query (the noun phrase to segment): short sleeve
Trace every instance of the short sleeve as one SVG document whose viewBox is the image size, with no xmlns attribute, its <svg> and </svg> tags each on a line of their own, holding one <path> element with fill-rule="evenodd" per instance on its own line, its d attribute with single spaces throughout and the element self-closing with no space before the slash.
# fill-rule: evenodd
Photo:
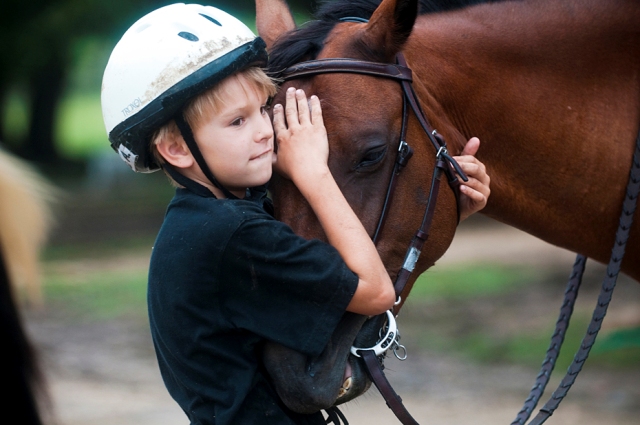
<svg viewBox="0 0 640 425">
<path fill-rule="evenodd" d="M 221 305 L 235 327 L 245 329 L 275 342 L 309 355 L 318 355 L 325 346 L 352 298 L 358 283 L 358 277 L 348 268 L 335 248 L 318 240 L 307 240 L 297 235 L 285 224 L 267 217 L 246 220 L 236 230 L 224 249 L 220 270 L 220 280 L 224 283 L 225 300 Z"/>
</svg>

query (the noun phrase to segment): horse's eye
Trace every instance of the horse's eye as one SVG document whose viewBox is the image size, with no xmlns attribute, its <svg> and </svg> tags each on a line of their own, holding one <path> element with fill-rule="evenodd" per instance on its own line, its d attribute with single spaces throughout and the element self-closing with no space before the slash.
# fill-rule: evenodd
<svg viewBox="0 0 640 425">
<path fill-rule="evenodd" d="M 367 151 L 363 156 L 355 167 L 356 171 L 365 171 L 364 169 L 373 167 L 381 162 L 385 156 L 387 150 L 387 146 L 378 146 Z"/>
</svg>

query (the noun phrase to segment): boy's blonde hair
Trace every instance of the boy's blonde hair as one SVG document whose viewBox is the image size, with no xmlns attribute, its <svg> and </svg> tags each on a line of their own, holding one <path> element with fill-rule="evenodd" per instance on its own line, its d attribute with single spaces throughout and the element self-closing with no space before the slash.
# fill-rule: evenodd
<svg viewBox="0 0 640 425">
<path fill-rule="evenodd" d="M 221 82 L 202 93 L 190 101 L 183 110 L 183 114 L 186 121 L 192 129 L 196 129 L 204 122 L 214 114 L 219 113 L 224 105 L 224 90 L 221 89 Z M 244 80 L 242 86 L 245 91 L 249 90 L 253 90 L 260 95 L 266 97 L 273 97 L 277 91 L 277 87 L 273 80 L 260 68 L 256 67 L 251 67 L 227 77 L 224 81 L 232 78 Z M 171 120 L 156 131 L 153 135 L 150 143 L 150 150 L 156 162 L 161 165 L 167 162 L 158 151 L 157 146 L 161 141 L 168 138 L 181 137 L 180 132 L 174 120 Z M 172 184 L 177 184 L 169 177 Z"/>
</svg>

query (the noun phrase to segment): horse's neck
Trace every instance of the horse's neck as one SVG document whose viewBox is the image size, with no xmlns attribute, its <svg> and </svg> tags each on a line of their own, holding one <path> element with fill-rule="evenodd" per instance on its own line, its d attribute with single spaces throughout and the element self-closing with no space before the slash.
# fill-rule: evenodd
<svg viewBox="0 0 640 425">
<path fill-rule="evenodd" d="M 485 118 L 529 112 L 541 111 L 540 118 L 544 118 L 550 106 L 562 106 L 566 115 L 581 114 L 583 120 L 594 109 L 617 106 L 603 104 L 612 93 L 623 93 L 637 101 L 638 93 L 629 90 L 634 83 L 637 90 L 640 68 L 640 6 L 637 1 L 600 1 L 566 2 L 548 0 L 495 3 L 482 5 L 447 14 L 423 16 L 418 22 L 406 53 L 412 60 L 410 65 L 456 127 L 466 135 L 475 135 L 479 131 L 487 132 Z M 536 115 L 527 117 L 531 122 L 540 121 Z M 500 119 L 493 122 L 491 130 L 501 123 Z"/>
<path fill-rule="evenodd" d="M 426 16 L 419 20 L 406 53 L 415 73 L 451 123 L 464 137 L 477 136 L 482 140 L 478 157 L 485 162 L 492 178 L 492 194 L 485 213 L 557 245 L 576 250 L 567 240 L 572 229 L 592 224 L 589 214 L 601 213 L 609 219 L 610 211 L 617 215 L 629 166 L 630 155 L 640 119 L 640 32 L 640 7 L 635 1 L 533 2 L 522 1 L 484 5 L 449 14 Z M 545 223 L 540 216 L 551 217 Z M 409 51 L 420 52 L 412 56 Z"/>
</svg>

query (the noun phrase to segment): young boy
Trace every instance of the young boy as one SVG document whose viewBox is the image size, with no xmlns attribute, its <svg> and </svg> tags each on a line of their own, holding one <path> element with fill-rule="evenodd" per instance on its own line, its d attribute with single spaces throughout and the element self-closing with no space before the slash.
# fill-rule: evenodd
<svg viewBox="0 0 640 425">
<path fill-rule="evenodd" d="M 302 415 L 289 411 L 278 398 L 262 367 L 260 350 L 265 340 L 275 341 L 312 357 L 321 353 L 345 310 L 369 316 L 383 313 L 394 304 L 393 286 L 370 238 L 340 192 L 327 167 L 328 145 L 319 99 L 294 89 L 287 90 L 285 107 L 274 105 L 273 128 L 266 109 L 267 99 L 275 93 L 275 86 L 260 69 L 266 62 L 265 44 L 235 18 L 213 7 L 177 4 L 156 10 L 138 21 L 127 31 L 112 53 L 103 82 L 103 115 L 112 145 L 135 171 L 150 171 L 162 167 L 178 185 L 153 249 L 149 277 L 148 300 L 151 331 L 161 371 L 167 389 L 194 424 L 324 424 L 323 414 Z M 270 180 L 274 160 L 280 172 L 292 179 L 318 216 L 330 244 L 302 239 L 264 210 L 265 184 Z M 467 185 L 464 216 L 483 208 L 488 194 L 488 179 L 482 165 L 471 156 L 459 157 L 462 168 L 473 177 Z M 278 156 L 274 152 L 274 126 L 278 137 Z"/>
</svg>

